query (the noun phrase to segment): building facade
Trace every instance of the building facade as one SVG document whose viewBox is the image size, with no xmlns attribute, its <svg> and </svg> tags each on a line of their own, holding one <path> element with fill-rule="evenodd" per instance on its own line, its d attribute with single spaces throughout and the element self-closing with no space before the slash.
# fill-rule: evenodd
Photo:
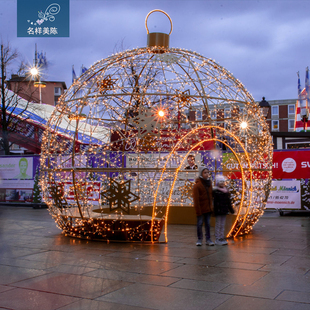
<svg viewBox="0 0 310 310">
<path fill-rule="evenodd" d="M 268 100 L 270 107 L 266 120 L 273 139 L 274 149 L 295 149 L 310 148 L 310 132 L 295 132 L 295 120 L 297 99 L 286 99 L 284 100 Z M 223 120 L 228 119 L 235 113 L 242 113 L 242 109 L 235 111 L 230 111 L 228 107 L 218 111 L 212 110 L 212 106 L 210 109 L 211 119 L 216 121 L 217 125 L 222 126 L 229 129 Z M 200 121 L 206 119 L 207 115 L 205 110 L 198 107 L 193 107 L 193 109 L 188 111 L 187 117 L 190 122 Z"/>
<path fill-rule="evenodd" d="M 26 77 L 13 74 L 10 80 L 5 80 L 6 87 L 22 98 L 29 102 L 38 103 L 45 105 L 56 106 L 60 97 L 64 92 L 67 88 L 65 82 L 57 81 L 45 81 L 41 83 L 38 81 L 32 79 L 31 76 Z M 14 142 L 10 148 L 10 154 L 32 154 L 34 153 L 33 149 L 25 147 L 26 146 L 19 143 Z M 29 132 L 29 136 L 37 136 L 36 132 L 37 128 L 32 128 L 31 125 L 25 122 L 20 130 Z"/>
<path fill-rule="evenodd" d="M 268 101 L 271 107 L 266 119 L 268 123 L 273 140 L 274 148 L 275 150 L 286 149 L 301 149 L 310 148 L 310 132 L 295 132 L 295 122 L 297 107 L 297 99 L 288 99 L 286 100 L 272 100 Z"/>
<path fill-rule="evenodd" d="M 7 86 L 9 90 L 11 90 L 26 100 L 31 102 L 47 104 L 54 106 L 56 106 L 58 101 L 60 97 L 64 92 L 67 88 L 65 82 L 57 81 L 46 81 L 42 82 L 36 81 L 28 77 L 15 75 L 13 74 L 10 80 L 7 81 Z"/>
<path fill-rule="evenodd" d="M 294 132 L 295 123 L 296 105 L 296 99 L 288 99 L 286 100 L 268 100 L 271 107 L 268 114 L 266 119 L 269 126 L 271 132 Z"/>
</svg>

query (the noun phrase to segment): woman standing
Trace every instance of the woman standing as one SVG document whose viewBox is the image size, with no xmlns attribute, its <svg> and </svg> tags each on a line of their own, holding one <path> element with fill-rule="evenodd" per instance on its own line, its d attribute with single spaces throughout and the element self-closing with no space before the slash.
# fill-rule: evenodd
<svg viewBox="0 0 310 310">
<path fill-rule="evenodd" d="M 196 245 L 201 247 L 203 239 L 203 235 L 202 231 L 203 221 L 205 224 L 205 229 L 206 245 L 213 246 L 214 244 L 211 239 L 210 232 L 210 219 L 213 208 L 212 201 L 212 184 L 210 178 L 210 174 L 208 168 L 205 166 L 200 166 L 199 169 L 199 176 L 196 180 L 195 184 L 193 188 L 193 195 L 194 207 L 196 212 L 197 220 L 197 237 L 198 239 Z"/>
<path fill-rule="evenodd" d="M 231 203 L 230 194 L 225 184 L 226 180 L 224 176 L 218 175 L 215 180 L 216 185 L 213 190 L 214 206 L 214 213 L 216 221 L 215 226 L 215 244 L 220 245 L 227 245 L 227 241 L 225 239 L 225 234 L 224 236 L 225 229 L 226 215 L 229 213 L 234 214 L 234 210 Z"/>
</svg>

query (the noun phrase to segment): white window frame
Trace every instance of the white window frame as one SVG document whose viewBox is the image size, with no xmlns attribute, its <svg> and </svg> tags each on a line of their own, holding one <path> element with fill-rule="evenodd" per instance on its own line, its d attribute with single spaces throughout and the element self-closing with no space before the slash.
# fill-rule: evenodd
<svg viewBox="0 0 310 310">
<path fill-rule="evenodd" d="M 279 114 L 279 106 L 278 105 L 275 105 L 271 106 L 271 115 L 274 116 L 278 116 Z M 277 113 L 273 113 L 275 112 L 273 111 L 275 107 L 277 109 Z"/>
<path fill-rule="evenodd" d="M 295 115 L 295 104 L 292 104 L 288 105 L 288 115 L 290 116 Z M 293 107 L 293 113 L 290 113 L 290 107 Z"/>
<path fill-rule="evenodd" d="M 202 120 L 203 118 L 203 112 L 200 110 L 196 110 L 196 120 Z"/>
<path fill-rule="evenodd" d="M 212 120 L 217 119 L 217 111 L 215 110 L 211 110 L 210 113 L 211 119 L 214 119 Z"/>
<path fill-rule="evenodd" d="M 271 131 L 279 131 L 279 120 L 272 120 L 271 123 Z M 274 128 L 276 124 L 276 126 L 278 127 Z"/>
<path fill-rule="evenodd" d="M 231 116 L 231 109 L 229 108 L 224 108 L 224 119 L 232 117 Z"/>
<path fill-rule="evenodd" d="M 288 119 L 288 129 L 294 129 L 295 125 L 295 120 L 293 119 Z M 293 124 L 293 126 L 292 127 L 289 125 Z"/>
</svg>

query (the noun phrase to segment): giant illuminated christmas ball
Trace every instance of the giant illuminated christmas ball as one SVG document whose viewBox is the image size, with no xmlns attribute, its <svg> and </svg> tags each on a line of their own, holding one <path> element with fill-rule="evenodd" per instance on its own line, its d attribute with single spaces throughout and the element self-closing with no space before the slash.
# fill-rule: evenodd
<svg viewBox="0 0 310 310">
<path fill-rule="evenodd" d="M 167 224 L 171 207 L 177 208 L 180 215 L 192 205 L 191 191 L 198 171 L 186 168 L 189 154 L 194 156 L 197 165 L 206 165 L 212 172 L 212 180 L 219 174 L 226 175 L 236 211 L 226 236 L 230 237 L 249 232 L 263 213 L 271 184 L 272 148 L 268 127 L 258 105 L 239 80 L 213 60 L 187 50 L 169 47 L 169 34 L 157 33 L 148 33 L 148 46 L 118 53 L 96 63 L 77 80 L 61 98 L 48 124 L 42 143 L 41 168 L 41 181 L 45 200 L 58 226 L 69 236 L 107 240 L 146 241 L 167 241 Z"/>
</svg>

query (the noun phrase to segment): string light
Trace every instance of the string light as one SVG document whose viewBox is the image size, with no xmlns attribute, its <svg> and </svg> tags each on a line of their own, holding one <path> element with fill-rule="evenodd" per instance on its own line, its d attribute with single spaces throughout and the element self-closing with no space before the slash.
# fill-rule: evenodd
<svg viewBox="0 0 310 310">
<path fill-rule="evenodd" d="M 241 129 L 246 129 L 248 126 L 247 122 L 243 121 L 243 123 L 242 121 L 240 125 Z"/>
<path fill-rule="evenodd" d="M 42 141 L 41 172 L 41 184 L 45 200 L 58 227 L 68 236 L 90 239 L 158 242 L 163 231 L 166 243 L 168 234 L 167 225 L 170 206 L 178 207 L 181 213 L 183 207 L 193 205 L 190 195 L 191 187 L 197 175 L 195 171 L 184 170 L 187 156 L 191 154 L 210 168 L 213 180 L 217 174 L 226 174 L 237 214 L 228 235 L 232 237 L 250 232 L 263 212 L 271 186 L 272 154 L 271 137 L 265 120 L 253 99 L 239 80 L 213 60 L 190 51 L 178 48 L 167 48 L 158 53 L 158 47 L 148 47 L 124 51 L 97 62 L 75 82 L 61 98 L 48 124 Z"/>
<path fill-rule="evenodd" d="M 158 116 L 162 118 L 163 117 L 165 116 L 165 112 L 163 110 L 159 110 L 158 112 Z"/>
</svg>

